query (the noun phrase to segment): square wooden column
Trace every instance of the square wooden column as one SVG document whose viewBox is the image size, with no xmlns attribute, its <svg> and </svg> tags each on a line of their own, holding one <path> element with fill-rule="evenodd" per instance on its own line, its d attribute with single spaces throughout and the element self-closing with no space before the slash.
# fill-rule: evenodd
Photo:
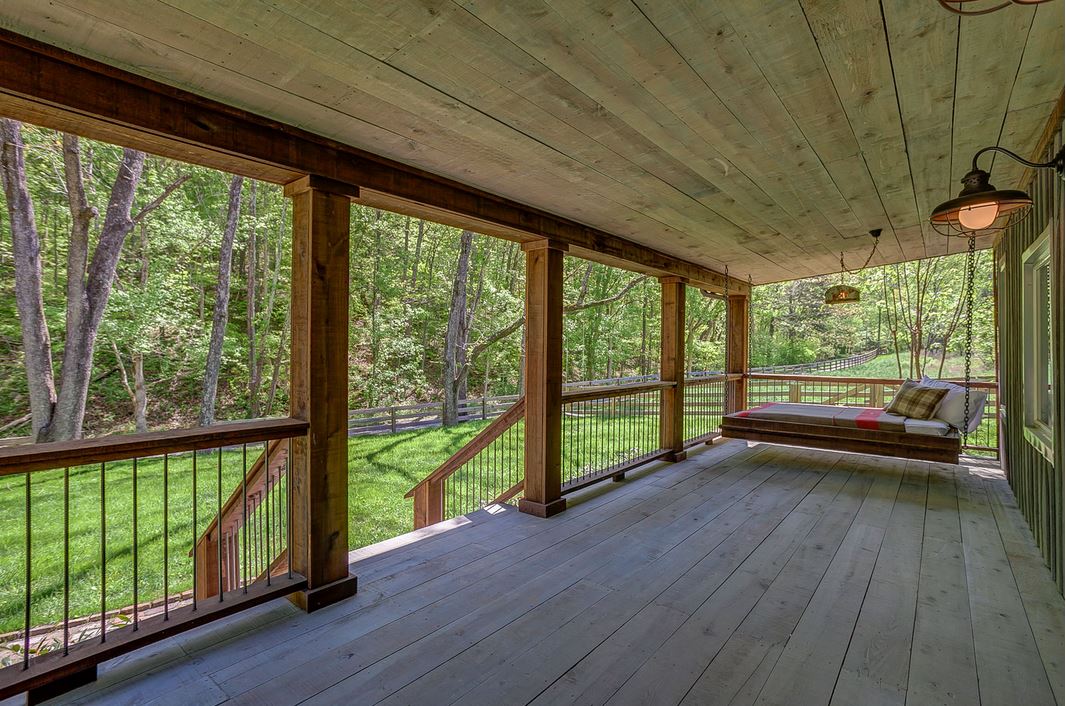
<svg viewBox="0 0 1066 706">
<path fill-rule="evenodd" d="M 661 333 L 660 376 L 662 381 L 676 383 L 675 387 L 665 388 L 660 392 L 660 447 L 670 452 L 666 460 L 677 462 L 685 459 L 683 422 L 684 416 L 685 340 L 685 311 L 686 289 L 685 281 L 677 277 L 660 277 L 661 293 Z"/>
<path fill-rule="evenodd" d="M 288 556 L 293 570 L 307 578 L 308 590 L 292 595 L 293 602 L 309 612 L 356 594 L 357 579 L 348 572 L 348 494 L 347 431 L 349 265 L 349 233 L 351 198 L 359 193 L 355 187 L 310 175 L 285 186 L 285 194 L 293 201 L 293 247 L 291 289 L 291 331 L 290 416 L 309 422 L 308 436 L 292 440 L 290 475 L 292 511 L 292 543 Z"/>
<path fill-rule="evenodd" d="M 749 366 L 749 314 L 750 298 L 747 294 L 729 295 L 727 305 L 727 326 L 728 368 L 726 372 L 745 374 Z M 747 379 L 743 378 L 726 383 L 726 414 L 748 409 Z"/>
<path fill-rule="evenodd" d="M 526 255 L 526 292 L 525 315 L 526 337 L 525 380 L 525 480 L 524 495 L 519 504 L 520 511 L 547 518 L 566 509 L 565 499 L 561 497 L 562 409 L 563 261 L 567 246 L 553 241 L 541 240 L 523 244 Z"/>
</svg>

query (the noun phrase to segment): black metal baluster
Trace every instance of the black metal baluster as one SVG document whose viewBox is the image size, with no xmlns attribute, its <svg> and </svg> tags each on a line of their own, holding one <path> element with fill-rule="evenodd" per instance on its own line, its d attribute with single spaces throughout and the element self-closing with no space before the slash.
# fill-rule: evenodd
<svg viewBox="0 0 1066 706">
<path fill-rule="evenodd" d="M 132 523 L 133 543 L 133 631 L 139 630 L 139 609 L 138 605 L 139 587 L 139 567 L 138 563 L 139 557 L 138 534 L 138 480 L 137 476 L 138 466 L 138 460 L 135 456 L 132 467 L 132 489 L 133 511 Z"/>
<path fill-rule="evenodd" d="M 242 444 L 242 528 L 242 552 L 243 566 L 240 573 L 243 579 L 243 591 L 247 594 L 248 582 L 248 578 L 247 574 L 248 570 L 249 555 L 248 536 L 248 507 L 247 484 L 247 444 Z"/>
<path fill-rule="evenodd" d="M 69 467 L 64 467 L 64 485 L 63 526 L 64 548 L 63 564 L 64 582 L 63 611 L 63 654 L 67 655 L 69 651 L 69 620 L 70 598 L 70 491 L 69 481 L 70 477 Z"/>
<path fill-rule="evenodd" d="M 198 453 L 194 450 L 192 453 L 192 545 L 193 549 L 192 558 L 192 584 L 193 588 L 192 595 L 192 610 L 197 611 L 198 564 L 197 559 L 198 553 L 196 550 L 198 543 L 198 535 L 197 530 L 198 526 L 197 515 L 198 496 L 197 485 L 197 459 Z"/>
<path fill-rule="evenodd" d="M 267 586 L 271 586 L 270 570 L 274 555 L 271 550 L 272 546 L 272 533 L 270 511 L 270 505 L 272 501 L 272 497 L 270 493 L 271 469 L 269 462 L 270 458 L 269 449 L 270 441 L 264 442 L 264 462 L 265 478 L 264 482 L 265 490 L 264 499 L 265 511 L 265 532 L 266 566 L 267 564 L 266 576 Z"/>
<path fill-rule="evenodd" d="M 288 579 L 292 579 L 293 552 L 292 545 L 292 467 L 291 462 L 292 440 L 288 441 L 289 447 L 286 456 L 287 471 L 286 478 L 286 487 L 287 517 L 286 521 L 287 541 L 286 548 L 288 559 L 287 563 L 288 567 Z"/>
<path fill-rule="evenodd" d="M 101 643 L 106 642 L 106 562 L 107 558 L 106 543 L 106 503 L 105 486 L 106 462 L 102 462 L 100 469 L 100 514 L 101 518 L 100 533 L 100 554 L 101 576 L 101 614 L 100 637 Z"/>
<path fill-rule="evenodd" d="M 223 531 L 222 524 L 223 520 L 222 513 L 223 508 L 222 501 L 222 448 L 219 446 L 217 456 L 217 516 L 215 533 L 216 537 L 216 548 L 218 593 L 220 602 L 224 601 L 223 578 L 223 564 L 222 560 L 223 548 Z"/>
<path fill-rule="evenodd" d="M 30 653 L 30 641 L 32 594 L 31 569 L 32 557 L 32 513 L 30 472 L 25 472 L 25 496 L 24 500 L 25 506 L 24 510 L 25 514 L 25 593 L 24 620 L 23 655 L 23 669 L 28 669 Z"/>
<path fill-rule="evenodd" d="M 169 618 L 169 516 L 169 454 L 164 454 L 163 463 L 163 480 L 164 484 L 163 501 L 163 539 L 164 561 L 163 571 L 164 593 L 163 598 L 164 616 L 163 620 L 168 622 Z"/>
</svg>

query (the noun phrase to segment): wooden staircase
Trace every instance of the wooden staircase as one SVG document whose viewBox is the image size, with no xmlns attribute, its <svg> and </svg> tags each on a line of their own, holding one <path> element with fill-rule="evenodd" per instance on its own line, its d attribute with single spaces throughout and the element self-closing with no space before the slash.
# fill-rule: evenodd
<svg viewBox="0 0 1066 706">
<path fill-rule="evenodd" d="M 247 546 L 243 548 L 251 567 L 246 569 L 248 582 L 286 572 L 288 568 L 287 536 L 288 524 L 288 502 L 276 492 L 283 477 L 287 478 L 289 439 L 269 441 L 265 454 L 261 452 L 248 469 L 243 482 L 234 489 L 218 514 L 200 536 L 194 549 L 197 572 L 194 589 L 198 601 L 218 595 L 220 588 L 225 594 L 242 586 L 242 540 L 247 539 Z M 265 524 L 257 511 L 267 502 L 273 503 L 271 522 Z M 249 535 L 244 533 L 246 519 Z"/>
</svg>

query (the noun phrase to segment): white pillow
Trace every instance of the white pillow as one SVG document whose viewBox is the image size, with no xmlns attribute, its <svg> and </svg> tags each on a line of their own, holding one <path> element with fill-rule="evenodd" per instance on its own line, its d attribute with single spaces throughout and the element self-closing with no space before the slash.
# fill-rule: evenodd
<svg viewBox="0 0 1066 706">
<path fill-rule="evenodd" d="M 920 384 L 931 387 L 945 388 L 949 391 L 942 399 L 934 413 L 933 418 L 939 419 L 960 430 L 964 427 L 965 401 L 966 387 L 950 382 L 933 379 L 923 375 Z M 970 395 L 970 418 L 965 426 L 968 434 L 977 430 L 980 425 L 988 395 L 987 390 L 972 389 Z"/>
</svg>

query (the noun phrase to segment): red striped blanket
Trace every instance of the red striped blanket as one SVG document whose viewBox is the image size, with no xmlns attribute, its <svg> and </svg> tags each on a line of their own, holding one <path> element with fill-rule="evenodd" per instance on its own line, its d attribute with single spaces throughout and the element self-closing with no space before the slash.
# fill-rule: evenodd
<svg viewBox="0 0 1066 706">
<path fill-rule="evenodd" d="M 735 416 L 771 420 L 854 428 L 905 432 L 905 417 L 888 413 L 879 408 L 847 407 L 801 403 L 791 403 L 771 402 L 736 413 Z"/>
</svg>

